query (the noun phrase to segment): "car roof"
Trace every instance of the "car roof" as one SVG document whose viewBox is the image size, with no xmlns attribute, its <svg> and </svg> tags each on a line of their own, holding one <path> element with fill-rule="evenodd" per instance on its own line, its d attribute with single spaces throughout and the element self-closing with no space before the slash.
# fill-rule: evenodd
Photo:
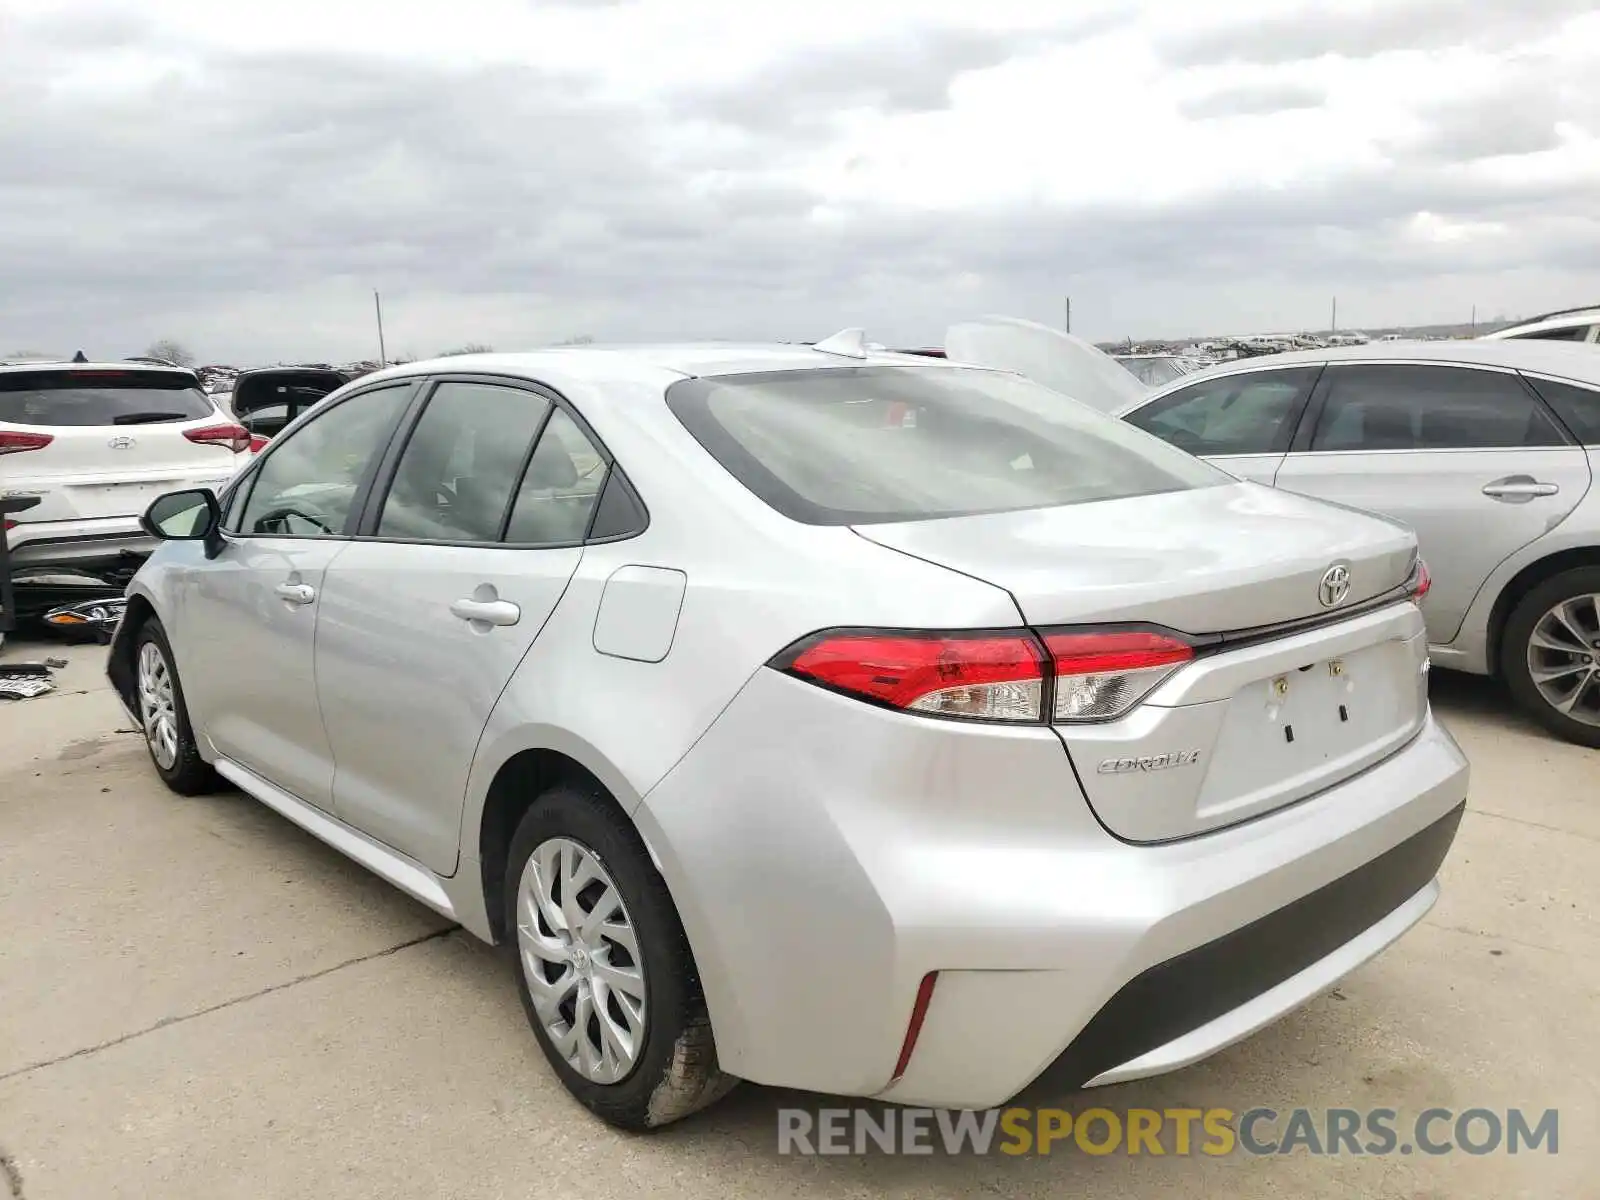
<svg viewBox="0 0 1600 1200">
<path fill-rule="evenodd" d="M 587 344 L 526 351 L 454 355 L 387 368 L 359 377 L 360 384 L 381 380 L 450 373 L 501 374 L 547 380 L 553 384 L 557 378 L 597 383 L 613 379 L 627 379 L 665 384 L 684 378 L 874 365 L 946 366 L 937 359 L 893 351 L 867 350 L 861 357 L 825 352 L 801 343 L 667 343 L 630 345 Z"/>
</svg>

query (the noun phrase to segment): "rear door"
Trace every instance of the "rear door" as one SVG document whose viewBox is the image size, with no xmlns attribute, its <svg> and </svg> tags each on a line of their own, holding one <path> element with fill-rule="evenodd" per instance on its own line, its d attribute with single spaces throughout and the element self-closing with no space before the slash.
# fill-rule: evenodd
<svg viewBox="0 0 1600 1200">
<path fill-rule="evenodd" d="M 136 368 L 54 368 L 0 372 L 0 429 L 25 433 L 44 444 L 25 453 L 0 455 L 0 491 L 38 494 L 41 502 L 20 519 L 26 522 L 64 522 L 138 516 L 158 494 L 209 481 L 219 489 L 235 470 L 242 444 L 236 430 L 187 371 Z"/>
<path fill-rule="evenodd" d="M 1442 646 L 1455 639 L 1467 609 L 1485 579 L 1502 560 L 1555 527 L 1578 504 L 1590 486 L 1590 463 L 1515 372 L 1457 364 L 1329 363 L 1295 443 L 1276 476 L 1280 488 L 1393 516 L 1414 528 L 1434 583 L 1423 604 L 1431 642 Z"/>
<path fill-rule="evenodd" d="M 369 508 L 362 534 L 329 567 L 322 591 L 316 662 L 317 687 L 335 761 L 334 804 L 338 817 L 443 875 L 456 870 L 460 819 L 470 764 L 494 704 L 559 601 L 574 571 L 609 462 L 572 414 L 550 393 L 506 381 L 457 377 L 438 382 Z"/>
<path fill-rule="evenodd" d="M 1312 364 L 1271 367 L 1201 379 L 1170 392 L 1123 416 L 1126 421 L 1247 480 L 1272 485 L 1322 367 Z"/>
</svg>

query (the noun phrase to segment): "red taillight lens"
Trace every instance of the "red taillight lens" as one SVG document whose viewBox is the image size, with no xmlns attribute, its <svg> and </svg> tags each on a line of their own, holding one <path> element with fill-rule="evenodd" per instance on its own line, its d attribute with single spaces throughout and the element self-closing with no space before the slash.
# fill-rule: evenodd
<svg viewBox="0 0 1600 1200">
<path fill-rule="evenodd" d="M 773 660 L 773 667 L 841 692 L 898 709 L 941 716 L 1004 721 L 1041 721 L 1046 664 L 1037 641 L 1025 631 L 990 633 L 947 633 L 834 631 L 810 637 Z"/>
<path fill-rule="evenodd" d="M 225 446 L 235 453 L 243 453 L 251 448 L 251 434 L 243 427 L 234 423 L 184 431 L 184 436 L 189 440 L 198 444 L 208 444 Z"/>
<path fill-rule="evenodd" d="M 1407 591 L 1411 598 L 1418 603 L 1427 595 L 1431 588 L 1431 575 L 1424 560 L 1419 557 L 1407 582 Z"/>
<path fill-rule="evenodd" d="M 269 439 L 260 435 L 252 435 L 249 440 L 249 449 L 252 454 L 258 453 L 268 445 Z"/>
<path fill-rule="evenodd" d="M 1128 711 L 1180 666 L 1194 658 L 1194 647 L 1174 635 L 1153 631 L 1106 631 L 1044 632 L 1044 641 L 1051 657 L 1056 677 L 1053 716 L 1056 721 L 1090 721 L 1112 719 Z"/>
<path fill-rule="evenodd" d="M 47 447 L 54 440 L 52 435 L 11 431 L 0 431 L 0 455 L 38 450 Z"/>
</svg>

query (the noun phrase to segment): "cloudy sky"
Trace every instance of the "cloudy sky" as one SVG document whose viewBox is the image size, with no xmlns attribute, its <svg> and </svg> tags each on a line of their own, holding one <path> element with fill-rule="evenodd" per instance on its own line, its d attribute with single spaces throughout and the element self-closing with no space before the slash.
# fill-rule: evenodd
<svg viewBox="0 0 1600 1200">
<path fill-rule="evenodd" d="M 212 362 L 376 356 L 371 290 L 382 289 L 390 354 L 426 355 L 469 340 L 508 349 L 568 338 L 814 338 L 852 324 L 889 343 L 937 343 L 949 321 L 995 311 L 1059 324 L 1070 293 L 1074 332 L 1097 338 L 1324 328 L 1336 294 L 1342 327 L 1456 320 L 1600 301 L 1600 19 L 1592 0 L 1356 0 L 1302 5 L 1298 0 L 763 0 L 281 0 L 254 6 L 203 0 L 0 0 L 0 349 L 124 355 L 171 336 Z"/>
</svg>

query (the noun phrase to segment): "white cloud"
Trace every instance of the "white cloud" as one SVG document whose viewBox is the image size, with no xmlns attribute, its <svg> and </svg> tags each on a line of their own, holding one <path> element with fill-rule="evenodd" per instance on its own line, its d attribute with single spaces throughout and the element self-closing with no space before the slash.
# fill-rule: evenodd
<svg viewBox="0 0 1600 1200">
<path fill-rule="evenodd" d="M 366 352 L 369 288 L 383 287 L 398 337 L 420 353 L 466 339 L 513 345 L 568 336 L 806 336 L 861 321 L 891 340 L 936 341 L 946 322 L 985 309 L 1058 320 L 1064 290 L 1075 294 L 1075 328 L 1093 336 L 1315 325 L 1335 288 L 1351 322 L 1451 319 L 1470 301 L 1515 312 L 1578 299 L 1600 258 L 1600 15 L 1568 0 L 1400 0 L 1329 7 L 1242 0 L 1045 5 L 1033 0 L 835 0 L 759 5 L 740 0 L 287 0 L 261 7 L 200 0 L 10 0 L 0 27 L 0 349 L 10 344 L 133 350 L 160 334 L 190 339 L 212 358 L 335 357 Z"/>
</svg>

